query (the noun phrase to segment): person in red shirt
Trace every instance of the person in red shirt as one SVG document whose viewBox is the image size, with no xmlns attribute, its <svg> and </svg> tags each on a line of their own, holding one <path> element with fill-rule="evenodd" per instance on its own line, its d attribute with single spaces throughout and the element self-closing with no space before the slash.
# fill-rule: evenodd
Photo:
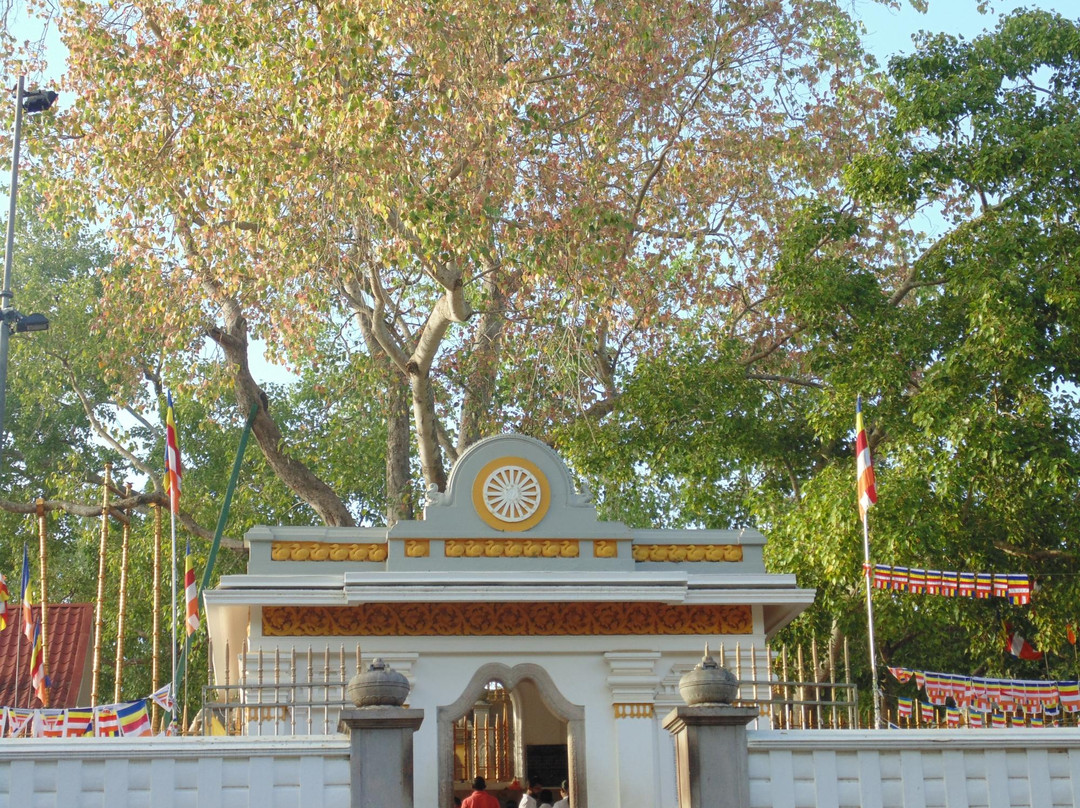
<svg viewBox="0 0 1080 808">
<path fill-rule="evenodd" d="M 492 795 L 486 791 L 486 781 L 481 777 L 477 775 L 472 784 L 473 792 L 463 801 L 462 808 L 501 808 L 497 799 Z"/>
</svg>

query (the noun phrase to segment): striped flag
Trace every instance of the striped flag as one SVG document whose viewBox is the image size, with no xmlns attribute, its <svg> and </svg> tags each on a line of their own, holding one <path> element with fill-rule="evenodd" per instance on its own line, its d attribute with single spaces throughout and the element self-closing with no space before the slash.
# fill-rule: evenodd
<svg viewBox="0 0 1080 808">
<path fill-rule="evenodd" d="M 142 736 L 151 734 L 151 728 L 145 699 L 117 706 L 116 710 L 123 736 Z"/>
<path fill-rule="evenodd" d="M 119 718 L 115 709 L 115 705 L 108 705 L 95 708 L 94 729 L 94 733 L 95 737 L 118 737 L 121 733 Z"/>
<path fill-rule="evenodd" d="M 78 708 L 67 708 L 66 715 L 64 737 L 81 737 L 94 735 L 94 713 L 93 709 Z"/>
<path fill-rule="evenodd" d="M 32 725 L 36 710 L 30 709 L 8 708 L 8 718 L 7 737 L 17 737 L 22 735 L 28 730 L 32 729 Z"/>
<path fill-rule="evenodd" d="M 186 543 L 185 566 L 185 589 L 186 611 L 186 625 L 187 635 L 190 636 L 198 630 L 200 625 L 198 610 L 198 596 L 193 565 L 193 559 L 190 546 L 190 538 Z"/>
<path fill-rule="evenodd" d="M 30 663 L 31 679 L 33 687 L 37 696 L 43 705 L 47 704 L 46 698 L 47 696 L 46 689 L 51 684 L 46 676 L 44 668 L 44 658 L 41 633 L 41 623 L 37 621 L 35 626 Z"/>
<path fill-rule="evenodd" d="M 856 413 L 856 424 L 857 488 L 860 517 L 865 520 L 869 507 L 877 501 L 875 479 L 870 451 L 861 413 L 861 395 L 857 398 Z"/>
<path fill-rule="evenodd" d="M 179 505 L 182 471 L 180 455 L 177 439 L 173 403 L 171 397 L 171 393 L 167 393 L 166 428 L 165 473 L 165 490 L 169 494 L 171 511 L 175 514 L 179 514 Z"/>
<path fill-rule="evenodd" d="M 150 695 L 150 699 L 156 704 L 164 710 L 168 712 L 174 712 L 175 706 L 172 696 L 172 687 L 171 683 L 159 688 Z"/>
<path fill-rule="evenodd" d="M 21 587 L 21 597 L 24 623 L 23 634 L 30 643 L 34 642 L 35 623 L 32 610 L 32 596 L 30 588 L 30 570 L 27 546 L 24 542 L 24 552 Z"/>
<path fill-rule="evenodd" d="M 0 630 L 4 630 L 7 625 L 7 612 L 8 614 L 7 604 L 10 598 L 10 592 L 7 586 L 6 579 L 2 573 L 0 573 Z"/>
<path fill-rule="evenodd" d="M 1008 652 L 1014 656 L 1027 660 L 1039 660 L 1043 658 L 1043 653 L 1039 651 L 1017 631 L 1013 630 L 1011 626 L 1006 626 L 1007 633 L 1006 646 Z"/>
</svg>

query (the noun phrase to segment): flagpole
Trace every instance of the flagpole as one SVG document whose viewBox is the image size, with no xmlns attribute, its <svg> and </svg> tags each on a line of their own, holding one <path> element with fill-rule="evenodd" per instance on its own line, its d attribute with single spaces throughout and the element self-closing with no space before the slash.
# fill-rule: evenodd
<svg viewBox="0 0 1080 808">
<path fill-rule="evenodd" d="M 872 684 L 874 719 L 875 728 L 882 729 L 881 718 L 881 696 L 879 687 L 877 670 L 873 612 L 872 597 L 870 555 L 868 533 L 868 519 L 864 512 L 862 521 L 863 529 L 864 564 L 864 574 L 868 622 L 868 638 Z"/>
<path fill-rule="evenodd" d="M 877 500 L 872 458 L 862 416 L 861 395 L 856 398 L 856 480 L 857 498 L 863 529 L 864 569 L 868 624 L 868 640 L 873 693 L 874 721 L 874 729 L 882 729 L 881 714 L 881 694 L 879 689 L 874 632 L 870 554 L 868 531 L 868 510 Z"/>
<path fill-rule="evenodd" d="M 177 671 L 177 599 L 178 599 L 176 557 L 177 550 L 176 531 L 176 513 L 178 509 L 178 501 L 179 493 L 178 486 L 172 485 L 170 489 L 170 521 L 171 543 L 170 559 L 171 577 L 171 641 L 171 670 L 172 674 L 171 685 L 173 701 L 173 708 L 170 719 L 175 721 L 177 715 L 175 686 Z"/>
</svg>

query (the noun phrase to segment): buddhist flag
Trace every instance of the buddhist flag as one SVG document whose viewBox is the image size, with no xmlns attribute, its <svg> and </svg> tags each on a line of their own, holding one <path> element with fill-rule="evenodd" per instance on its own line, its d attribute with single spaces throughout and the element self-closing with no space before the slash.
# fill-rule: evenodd
<svg viewBox="0 0 1080 808">
<path fill-rule="evenodd" d="M 121 731 L 119 723 L 119 719 L 113 705 L 95 708 L 94 729 L 94 733 L 95 737 L 118 737 Z"/>
<path fill-rule="evenodd" d="M 907 720 L 911 719 L 913 712 L 913 698 L 909 697 L 898 697 L 897 699 L 898 711 L 897 709 L 898 718 Z"/>
<path fill-rule="evenodd" d="M 139 701 L 117 706 L 116 710 L 123 736 L 145 736 L 151 734 L 151 728 L 145 699 Z"/>
<path fill-rule="evenodd" d="M 193 559 L 190 547 L 190 538 L 186 543 L 185 566 L 185 575 L 186 627 L 187 635 L 190 636 L 198 630 L 200 625 L 198 610 L 198 594 L 193 566 Z"/>
<path fill-rule="evenodd" d="M 34 718 L 33 733 L 34 737 L 57 738 L 63 737 L 65 729 L 66 711 L 62 709 L 40 709 L 34 711 Z"/>
<path fill-rule="evenodd" d="M 870 451 L 861 413 L 861 396 L 857 397 L 856 416 L 857 491 L 860 516 L 865 520 L 868 508 L 877 501 L 875 480 Z"/>
<path fill-rule="evenodd" d="M 47 705 L 46 696 L 46 688 L 51 685 L 45 673 L 40 620 L 35 623 L 30 663 L 31 678 L 33 689 L 43 705 Z"/>
<path fill-rule="evenodd" d="M 27 546 L 24 542 L 24 553 L 21 586 L 21 596 L 24 624 L 23 631 L 24 635 L 29 642 L 34 643 L 35 623 L 32 610 L 32 597 L 30 587 L 30 570 Z"/>
<path fill-rule="evenodd" d="M 7 612 L 8 614 L 7 603 L 10 598 L 10 593 L 4 576 L 0 572 L 0 630 L 4 630 L 7 625 Z"/>
<path fill-rule="evenodd" d="M 16 737 L 21 735 L 28 729 L 32 729 L 32 721 L 37 711 L 30 709 L 8 708 L 8 722 L 7 737 Z"/>
<path fill-rule="evenodd" d="M 1038 660 L 1043 658 L 1043 653 L 1038 651 L 1024 638 L 1018 632 L 1007 626 L 1006 628 L 1007 632 L 1006 647 L 1009 653 L 1024 660 Z"/>
<path fill-rule="evenodd" d="M 171 713 L 176 708 L 172 696 L 172 687 L 171 683 L 159 688 L 150 695 L 150 698 L 160 707 L 164 710 Z"/>
<path fill-rule="evenodd" d="M 182 472 L 180 454 L 177 439 L 173 403 L 169 392 L 167 398 L 166 423 L 165 479 L 165 490 L 169 494 L 171 511 L 175 514 L 179 514 L 179 504 Z"/>
<path fill-rule="evenodd" d="M 81 737 L 94 735 L 94 711 L 91 709 L 77 708 L 70 708 L 66 710 L 66 716 L 64 737 Z"/>
</svg>

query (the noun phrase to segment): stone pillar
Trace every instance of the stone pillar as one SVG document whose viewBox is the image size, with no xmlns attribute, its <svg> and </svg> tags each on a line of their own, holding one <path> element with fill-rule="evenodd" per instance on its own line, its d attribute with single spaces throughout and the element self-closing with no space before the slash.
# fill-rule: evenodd
<svg viewBox="0 0 1080 808">
<path fill-rule="evenodd" d="M 422 723 L 425 711 L 394 706 L 377 706 L 342 710 L 339 729 L 350 734 L 351 808 L 414 808 L 413 793 L 413 735 Z"/>
<path fill-rule="evenodd" d="M 662 725 L 674 736 L 676 751 L 676 774 L 679 808 L 749 808 L 749 774 L 746 725 L 758 717 L 758 708 L 710 704 L 710 705 L 677 707 L 666 716 Z"/>
</svg>

